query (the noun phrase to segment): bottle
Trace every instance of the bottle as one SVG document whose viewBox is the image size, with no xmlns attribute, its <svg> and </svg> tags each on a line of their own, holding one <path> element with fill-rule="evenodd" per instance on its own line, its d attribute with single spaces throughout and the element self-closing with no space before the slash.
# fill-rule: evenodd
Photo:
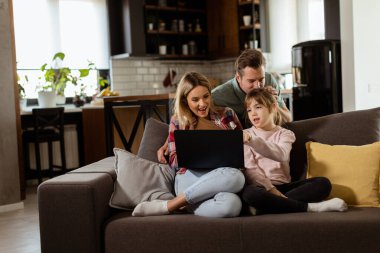
<svg viewBox="0 0 380 253">
<path fill-rule="evenodd" d="M 202 29 L 199 22 L 199 19 L 196 19 L 196 23 L 195 32 L 202 32 Z"/>
<path fill-rule="evenodd" d="M 188 55 L 188 45 L 187 44 L 183 44 L 182 47 L 182 54 L 184 55 Z"/>
<path fill-rule="evenodd" d="M 185 27 L 184 22 L 183 18 L 182 20 L 181 18 L 179 21 L 179 32 L 184 32 L 185 28 L 183 27 Z"/>
</svg>

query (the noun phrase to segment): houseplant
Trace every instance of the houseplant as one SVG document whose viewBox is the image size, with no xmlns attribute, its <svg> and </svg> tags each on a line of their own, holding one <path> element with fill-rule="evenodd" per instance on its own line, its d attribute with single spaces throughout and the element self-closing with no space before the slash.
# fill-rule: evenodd
<svg viewBox="0 0 380 253">
<path fill-rule="evenodd" d="M 53 56 L 51 64 L 49 65 L 46 63 L 42 65 L 40 69 L 43 73 L 43 77 L 46 84 L 42 85 L 42 90 L 48 90 L 50 89 L 54 91 L 58 98 L 61 98 L 57 102 L 57 104 L 65 104 L 65 96 L 64 92 L 66 87 L 68 83 L 72 83 L 74 85 L 78 85 L 78 82 L 81 81 L 81 78 L 88 76 L 91 68 L 93 68 L 94 64 L 90 62 L 87 68 L 83 69 L 79 69 L 79 76 L 74 75 L 71 68 L 66 66 L 62 66 L 62 63 L 66 55 L 62 52 L 58 52 Z"/>
</svg>

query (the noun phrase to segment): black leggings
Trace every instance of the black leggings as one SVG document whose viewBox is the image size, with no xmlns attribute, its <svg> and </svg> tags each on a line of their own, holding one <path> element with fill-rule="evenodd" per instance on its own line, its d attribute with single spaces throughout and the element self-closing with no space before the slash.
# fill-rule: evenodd
<svg viewBox="0 0 380 253">
<path fill-rule="evenodd" d="M 312 178 L 298 181 L 275 186 L 279 191 L 287 197 L 286 198 L 275 195 L 269 192 L 264 188 L 256 184 L 247 185 L 243 190 L 242 198 L 248 205 L 257 209 L 258 213 L 283 213 L 306 212 L 308 207 L 308 203 L 319 202 L 327 198 L 331 190 L 331 183 L 327 178 L 321 177 Z"/>
</svg>

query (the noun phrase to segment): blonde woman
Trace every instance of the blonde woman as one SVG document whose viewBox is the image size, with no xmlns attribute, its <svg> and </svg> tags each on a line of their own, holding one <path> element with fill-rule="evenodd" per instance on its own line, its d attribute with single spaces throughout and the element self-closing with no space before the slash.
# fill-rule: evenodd
<svg viewBox="0 0 380 253">
<path fill-rule="evenodd" d="M 134 216 L 141 216 L 162 215 L 169 214 L 177 210 L 185 208 L 190 212 L 200 216 L 213 217 L 234 217 L 239 215 L 241 210 L 242 204 L 240 198 L 236 195 L 244 186 L 244 176 L 240 170 L 235 168 L 226 167 L 209 170 L 194 170 L 178 167 L 174 137 L 174 130 L 214 129 L 217 130 L 223 129 L 228 130 L 242 130 L 241 125 L 234 111 L 229 108 L 215 108 L 212 102 L 210 84 L 206 77 L 196 72 L 189 72 L 182 77 L 177 88 L 173 115 L 170 122 L 168 142 L 169 152 L 169 165 L 177 171 L 175 179 L 175 187 L 176 197 L 171 200 L 157 200 L 149 202 L 143 202 L 136 206 L 132 214 Z"/>
</svg>

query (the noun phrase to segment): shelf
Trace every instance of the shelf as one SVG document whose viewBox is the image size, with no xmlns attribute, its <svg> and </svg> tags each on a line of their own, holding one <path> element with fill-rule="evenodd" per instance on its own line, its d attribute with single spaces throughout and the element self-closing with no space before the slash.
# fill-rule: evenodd
<svg viewBox="0 0 380 253">
<path fill-rule="evenodd" d="M 238 4 L 239 6 L 250 5 L 253 3 L 256 5 L 260 5 L 260 0 L 239 0 Z"/>
<path fill-rule="evenodd" d="M 154 30 L 149 30 L 148 29 L 147 34 L 151 35 L 155 35 L 159 34 L 164 35 L 175 35 L 192 36 L 205 36 L 208 34 L 205 32 L 178 32 L 166 30 L 162 31 Z"/>
<path fill-rule="evenodd" d="M 201 9 L 194 9 L 181 7 L 169 6 L 163 6 L 149 5 L 145 5 L 146 10 L 156 10 L 165 11 L 182 12 L 200 13 L 205 13 L 205 10 Z"/>
<path fill-rule="evenodd" d="M 253 29 L 253 26 L 254 25 L 249 25 L 247 26 L 240 26 L 240 30 L 249 30 Z M 260 24 L 255 24 L 255 27 L 254 28 L 257 29 L 261 29 L 261 28 Z"/>
</svg>

